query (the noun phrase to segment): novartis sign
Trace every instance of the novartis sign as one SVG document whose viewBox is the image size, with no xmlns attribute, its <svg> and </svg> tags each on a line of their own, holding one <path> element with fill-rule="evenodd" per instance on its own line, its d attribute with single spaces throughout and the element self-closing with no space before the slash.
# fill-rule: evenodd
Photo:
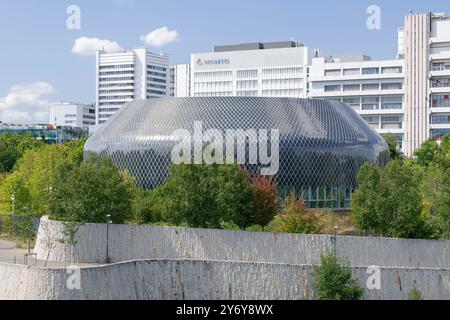
<svg viewBox="0 0 450 320">
<path fill-rule="evenodd" d="M 200 58 L 198 58 L 196 62 L 197 66 L 208 65 L 226 65 L 230 64 L 230 60 L 229 58 L 211 59 L 207 59 L 203 60 Z"/>
</svg>

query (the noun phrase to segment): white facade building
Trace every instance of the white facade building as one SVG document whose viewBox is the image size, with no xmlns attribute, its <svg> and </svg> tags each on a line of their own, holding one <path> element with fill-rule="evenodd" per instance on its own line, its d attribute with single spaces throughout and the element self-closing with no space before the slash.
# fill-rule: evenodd
<svg viewBox="0 0 450 320">
<path fill-rule="evenodd" d="M 177 64 L 170 67 L 170 95 L 173 97 L 191 97 L 190 90 L 191 72 L 190 68 L 190 64 Z"/>
<path fill-rule="evenodd" d="M 404 60 L 371 61 L 369 57 L 364 55 L 354 55 L 332 58 L 314 58 L 310 70 L 310 92 L 309 97 L 340 101 L 351 105 L 378 133 L 393 133 L 397 138 L 399 145 L 403 146 L 404 136 Z"/>
<path fill-rule="evenodd" d="M 78 104 L 66 102 L 52 104 L 49 108 L 49 124 L 59 127 L 73 127 L 88 128 L 95 125 L 96 116 L 95 115 L 95 105 Z"/>
<path fill-rule="evenodd" d="M 417 148 L 429 137 L 437 137 L 450 133 L 450 17 L 442 13 L 433 14 L 429 13 L 426 14 L 412 14 L 406 17 L 404 28 L 399 30 L 399 38 L 403 38 L 402 52 L 400 54 L 404 56 L 405 62 L 405 85 L 406 153 L 410 155 L 416 147 Z"/>
<path fill-rule="evenodd" d="M 191 80 L 190 89 L 192 97 L 219 96 L 253 96 L 276 97 L 307 97 L 307 66 L 311 64 L 312 58 L 319 55 L 318 50 L 308 48 L 299 43 L 289 42 L 255 43 L 225 46 L 216 46 L 212 53 L 199 53 L 191 55 Z"/>
<path fill-rule="evenodd" d="M 96 106 L 97 113 L 96 125 L 106 122 L 124 103 L 134 100 L 155 98 L 170 95 L 169 80 L 170 82 L 168 56 L 165 54 L 156 54 L 149 52 L 145 49 L 134 49 L 134 50 L 116 53 L 108 53 L 101 51 L 97 51 L 96 89 Z"/>
</svg>

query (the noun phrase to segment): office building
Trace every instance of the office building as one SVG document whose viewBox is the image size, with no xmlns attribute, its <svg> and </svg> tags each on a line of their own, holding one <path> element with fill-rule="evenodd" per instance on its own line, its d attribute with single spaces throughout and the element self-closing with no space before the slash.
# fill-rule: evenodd
<svg viewBox="0 0 450 320">
<path fill-rule="evenodd" d="M 95 106 L 86 104 L 80 104 L 65 102 L 52 104 L 49 108 L 49 123 L 56 127 L 67 127 L 88 128 L 95 125 L 96 116 L 95 115 Z"/>
<path fill-rule="evenodd" d="M 99 125 L 105 122 L 125 103 L 134 100 L 155 98 L 168 96 L 170 95 L 169 80 L 170 82 L 168 56 L 165 54 L 155 54 L 150 52 L 145 49 L 134 49 L 134 50 L 116 53 L 109 53 L 102 51 L 97 51 L 96 90 L 96 124 Z"/>
<path fill-rule="evenodd" d="M 310 70 L 310 76 L 309 80 L 310 92 L 309 97 L 340 101 L 348 104 L 361 115 L 366 122 L 379 133 L 392 133 L 396 136 L 399 146 L 403 147 L 404 137 L 404 60 L 393 60 L 373 61 L 366 55 L 351 55 L 350 56 L 319 58 L 314 58 Z"/>
<path fill-rule="evenodd" d="M 224 46 L 214 46 L 214 52 L 208 53 L 197 53 L 191 55 L 191 84 L 190 88 L 192 97 L 231 96 L 291 97 L 303 98 L 308 96 L 307 88 L 308 74 L 307 66 L 311 64 L 313 57 L 319 56 L 319 50 L 306 47 L 302 44 L 291 41 L 284 42 L 252 43 Z"/>
</svg>

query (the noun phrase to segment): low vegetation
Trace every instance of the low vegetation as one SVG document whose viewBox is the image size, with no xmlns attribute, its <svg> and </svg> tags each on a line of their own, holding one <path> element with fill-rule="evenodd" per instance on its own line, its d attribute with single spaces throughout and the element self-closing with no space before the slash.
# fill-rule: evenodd
<svg viewBox="0 0 450 320">
<path fill-rule="evenodd" d="M 320 265 L 313 265 L 314 287 L 316 291 L 318 299 L 323 300 L 360 300 L 364 292 L 363 288 L 360 287 L 357 282 L 352 276 L 351 269 L 348 262 L 342 261 L 335 257 L 333 253 L 327 253 L 329 254 L 322 255 L 320 261 Z"/>
</svg>

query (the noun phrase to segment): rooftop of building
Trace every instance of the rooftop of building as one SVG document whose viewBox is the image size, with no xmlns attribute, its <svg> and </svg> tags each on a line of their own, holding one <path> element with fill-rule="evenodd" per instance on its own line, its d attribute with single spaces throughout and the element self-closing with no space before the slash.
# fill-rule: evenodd
<svg viewBox="0 0 450 320">
<path fill-rule="evenodd" d="M 303 43 L 292 41 L 280 41 L 276 42 L 262 42 L 244 43 L 238 44 L 224 45 L 214 46 L 214 52 L 223 52 L 236 51 L 253 50 L 276 49 L 283 48 L 287 48 L 304 47 Z"/>
</svg>

